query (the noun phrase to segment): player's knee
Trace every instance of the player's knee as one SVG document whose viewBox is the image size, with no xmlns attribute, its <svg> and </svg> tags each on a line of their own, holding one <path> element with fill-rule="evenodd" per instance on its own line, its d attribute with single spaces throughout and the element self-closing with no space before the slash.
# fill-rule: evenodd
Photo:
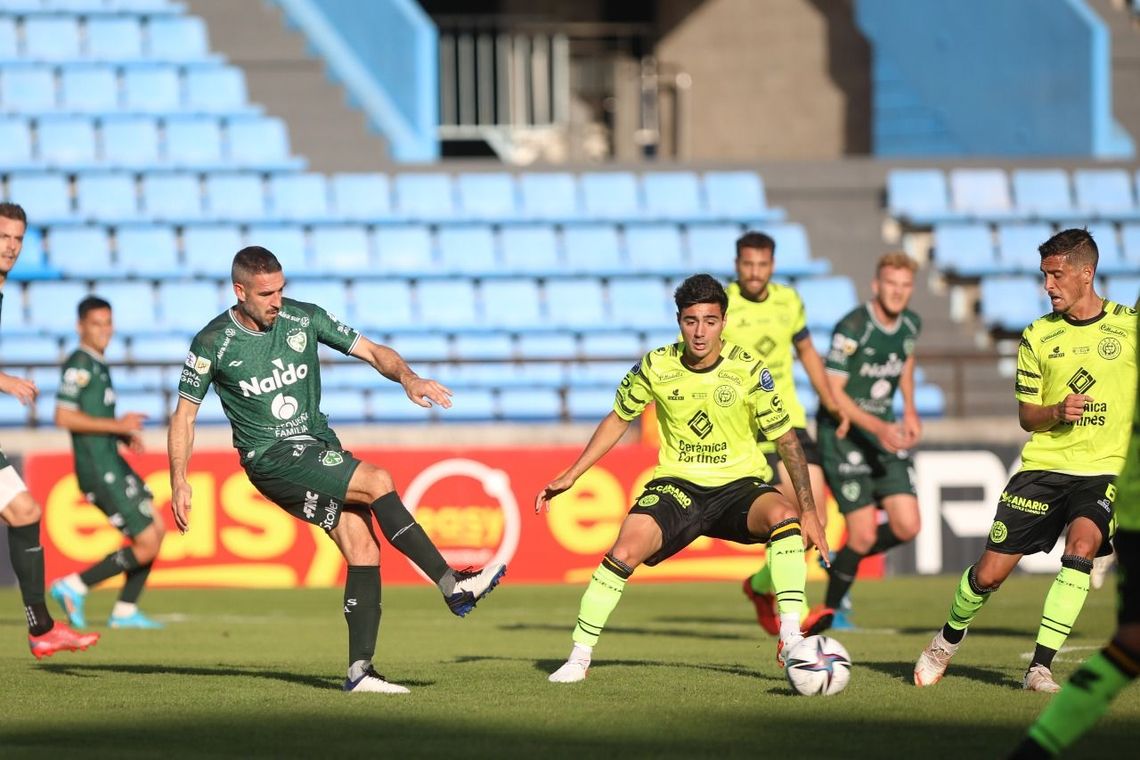
<svg viewBox="0 0 1140 760">
<path fill-rule="evenodd" d="M 642 552 L 630 544 L 620 543 L 614 546 L 609 553 L 609 556 L 631 571 L 635 568 L 643 561 Z"/>
<path fill-rule="evenodd" d="M 1086 535 L 1076 536 L 1070 535 L 1066 543 L 1065 554 L 1092 560 L 1095 556 L 1102 542 L 1098 536 L 1095 537 Z"/>
<path fill-rule="evenodd" d="M 892 531 L 899 540 L 903 542 L 909 542 L 914 540 L 918 535 L 921 525 L 917 517 L 915 519 L 903 521 L 896 525 L 891 526 Z"/>
<path fill-rule="evenodd" d="M 970 584 L 974 592 L 980 594 L 991 593 L 997 590 L 1007 577 L 1007 574 L 1001 573 L 998 569 L 988 567 L 980 564 L 975 566 L 969 577 Z"/>
<path fill-rule="evenodd" d="M 865 553 L 871 549 L 875 542 L 876 538 L 876 526 L 872 525 L 867 527 L 860 526 L 852 527 L 849 522 L 848 527 L 849 532 L 847 544 L 852 550 L 858 553 Z"/>
<path fill-rule="evenodd" d="M 42 520 L 42 509 L 37 501 L 26 492 L 16 496 L 7 506 L 4 511 L 4 515 L 9 525 L 13 527 L 20 527 L 32 524 Z"/>
<path fill-rule="evenodd" d="M 374 468 L 369 476 L 369 480 L 368 484 L 371 500 L 375 500 L 395 490 L 394 481 L 390 474 L 387 470 L 380 468 Z"/>
</svg>

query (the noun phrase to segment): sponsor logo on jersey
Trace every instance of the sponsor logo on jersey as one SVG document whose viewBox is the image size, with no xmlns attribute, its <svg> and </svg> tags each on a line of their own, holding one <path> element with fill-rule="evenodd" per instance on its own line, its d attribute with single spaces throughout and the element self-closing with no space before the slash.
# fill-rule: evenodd
<svg viewBox="0 0 1140 760">
<path fill-rule="evenodd" d="M 294 329 L 289 332 L 286 338 L 286 344 L 295 351 L 299 353 L 303 352 L 307 346 L 307 334 L 301 329 Z"/>
<path fill-rule="evenodd" d="M 774 411 L 778 414 L 782 414 L 784 411 L 784 406 L 781 399 L 778 394 L 774 394 L 771 401 L 771 406 Z"/>
<path fill-rule="evenodd" d="M 912 338 L 905 338 L 903 346 L 904 354 L 908 356 L 912 355 L 914 353 L 916 344 L 915 340 Z"/>
<path fill-rule="evenodd" d="M 771 337 L 766 335 L 756 346 L 756 349 L 760 355 L 765 357 L 775 349 L 776 343 Z"/>
<path fill-rule="evenodd" d="M 884 378 L 880 378 L 873 383 L 870 390 L 870 395 L 872 399 L 881 400 L 892 394 L 892 385 L 891 381 Z"/>
<path fill-rule="evenodd" d="M 1127 337 L 1127 333 L 1123 330 L 1115 327 L 1111 325 L 1102 323 L 1099 327 L 1099 331 L 1122 338 Z"/>
<path fill-rule="evenodd" d="M 691 397 L 696 400 L 705 400 L 708 396 L 708 392 L 694 392 Z"/>
<path fill-rule="evenodd" d="M 206 357 L 197 357 L 194 367 L 194 370 L 200 375 L 205 375 L 209 370 L 212 364 L 211 360 Z"/>
<path fill-rule="evenodd" d="M 775 387 L 775 383 L 771 373 L 767 368 L 761 369 L 759 386 L 768 393 L 774 391 Z"/>
<path fill-rule="evenodd" d="M 754 357 L 747 351 L 745 350 L 740 353 L 739 357 L 743 362 L 747 363 L 751 363 L 754 361 Z"/>
<path fill-rule="evenodd" d="M 995 521 L 992 526 L 989 535 L 991 541 L 995 544 L 999 544 L 1005 541 L 1008 536 L 1008 528 L 1002 521 Z"/>
<path fill-rule="evenodd" d="M 329 450 L 325 452 L 320 459 L 322 465 L 330 467 L 336 466 L 342 464 L 344 460 L 343 456 L 338 452 Z"/>
<path fill-rule="evenodd" d="M 727 408 L 733 405 L 737 399 L 737 392 L 732 386 L 725 384 L 717 387 L 714 393 L 714 401 L 718 406 Z"/>
<path fill-rule="evenodd" d="M 1096 381 L 1095 377 L 1082 367 L 1068 380 L 1067 385 L 1075 394 L 1084 394 L 1095 385 Z"/>
<path fill-rule="evenodd" d="M 197 361 L 197 357 L 192 351 L 187 353 L 187 357 L 185 361 L 185 366 L 191 369 L 195 367 Z"/>
<path fill-rule="evenodd" d="M 242 365 L 243 364 L 243 360 L 234 360 L 230 362 L 229 362 L 228 366 L 232 368 L 233 367 L 237 367 Z"/>
<path fill-rule="evenodd" d="M 738 386 L 743 386 L 743 380 L 736 374 L 727 370 L 718 370 L 717 377 L 733 383 Z"/>
<path fill-rule="evenodd" d="M 271 361 L 275 368 L 270 376 L 262 378 L 253 375 L 247 380 L 240 380 L 239 384 L 243 397 L 257 396 L 279 390 L 286 386 L 292 385 L 308 376 L 309 369 L 306 364 L 297 365 L 290 363 L 286 366 L 280 358 Z"/>
<path fill-rule="evenodd" d="M 680 377 L 684 374 L 682 371 L 676 370 L 659 373 L 657 375 L 658 382 L 667 383 Z"/>
<path fill-rule="evenodd" d="M 888 355 L 887 361 L 882 363 L 864 363 L 860 368 L 859 373 L 860 377 L 891 378 L 898 377 L 902 372 L 905 363 L 906 362 L 893 352 Z"/>
<path fill-rule="evenodd" d="M 712 432 L 713 426 L 709 417 L 703 410 L 700 410 L 689 419 L 688 426 L 699 438 L 705 438 Z"/>
<path fill-rule="evenodd" d="M 683 401 L 686 397 L 680 393 L 679 389 L 674 388 L 671 392 L 667 399 L 673 401 Z"/>
<path fill-rule="evenodd" d="M 1064 358 L 1066 355 L 1062 349 L 1060 345 L 1055 345 L 1050 353 L 1047 355 L 1047 359 L 1055 359 Z"/>
<path fill-rule="evenodd" d="M 106 406 L 112 406 L 115 404 L 117 396 L 113 388 L 107 387 L 104 391 L 103 404 Z"/>
<path fill-rule="evenodd" d="M 1121 344 L 1115 337 L 1106 337 L 1098 344 L 1098 352 L 1101 357 L 1107 360 L 1114 360 L 1121 354 Z"/>
<path fill-rule="evenodd" d="M 1074 355 L 1087 355 L 1091 350 L 1089 346 L 1077 346 L 1073 347 L 1072 351 Z"/>
<path fill-rule="evenodd" d="M 293 397 L 282 393 L 278 393 L 271 402 L 271 412 L 278 420 L 290 420 L 296 413 L 299 407 L 297 400 Z"/>
<path fill-rule="evenodd" d="M 63 374 L 62 381 L 63 385 L 78 388 L 86 387 L 90 383 L 91 376 L 90 372 L 80 368 L 72 367 L 65 370 Z"/>
<path fill-rule="evenodd" d="M 227 327 L 224 332 L 225 336 L 231 338 L 236 337 L 236 330 L 231 327 Z"/>
<path fill-rule="evenodd" d="M 312 519 L 316 516 L 317 503 L 319 495 L 311 491 L 306 491 L 302 511 L 304 515 L 307 519 Z"/>
<path fill-rule="evenodd" d="M 1043 514 L 1047 512 L 1051 506 L 1047 503 L 1003 491 L 999 501 L 1004 504 L 1013 509 L 1034 514 Z"/>
<path fill-rule="evenodd" d="M 670 496 L 683 508 L 688 508 L 692 503 L 691 497 L 679 488 L 669 483 L 658 483 L 647 487 L 647 490 L 655 491 Z"/>
<path fill-rule="evenodd" d="M 1046 335 L 1041 338 L 1041 343 L 1046 343 L 1061 335 L 1065 332 L 1065 328 L 1060 328 Z"/>
<path fill-rule="evenodd" d="M 834 334 L 832 341 L 832 347 L 837 354 L 849 356 L 853 355 L 858 350 L 858 344 L 855 340 L 841 334 Z"/>
</svg>

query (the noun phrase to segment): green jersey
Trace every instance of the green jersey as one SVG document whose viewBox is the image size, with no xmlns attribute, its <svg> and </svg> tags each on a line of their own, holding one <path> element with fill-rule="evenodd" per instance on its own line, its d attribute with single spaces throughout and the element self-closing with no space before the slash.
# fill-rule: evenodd
<svg viewBox="0 0 1140 760">
<path fill-rule="evenodd" d="M 806 313 L 802 300 L 793 288 L 775 283 L 768 283 L 766 297 L 761 301 L 754 301 L 743 297 L 738 282 L 732 282 L 726 289 L 728 296 L 728 307 L 725 326 L 722 336 L 724 340 L 746 347 L 764 361 L 774 380 L 777 392 L 795 428 L 806 428 L 806 413 L 797 396 L 793 374 L 794 345 L 802 339 L 811 337 L 806 324 Z"/>
<path fill-rule="evenodd" d="M 1047 471 L 1076 475 L 1117 475 L 1123 467 L 1137 391 L 1137 317 L 1134 309 L 1105 300 L 1102 312 L 1092 319 L 1076 321 L 1054 312 L 1037 319 L 1023 331 L 1018 353 L 1015 392 L 1018 401 L 1039 405 L 1057 404 L 1072 392 L 1090 396 L 1080 420 L 1072 423 L 1058 423 L 1048 430 L 1035 432 L 1023 448 L 1021 470 Z"/>
<path fill-rule="evenodd" d="M 906 362 L 914 353 L 917 338 L 921 330 L 921 321 L 918 315 L 905 308 L 892 328 L 884 326 L 875 317 L 871 304 L 867 303 L 854 309 L 838 322 L 833 332 L 831 346 L 825 364 L 828 373 L 847 376 L 844 392 L 863 410 L 883 420 L 894 421 L 893 399 Z M 828 414 L 820 412 L 818 421 L 834 425 L 835 421 Z"/>
<path fill-rule="evenodd" d="M 1140 381 L 1136 386 L 1137 397 L 1135 402 L 1129 446 L 1124 466 L 1116 481 L 1117 491 L 1114 506 L 1119 527 L 1131 531 L 1140 531 Z M 1138 341 L 1137 360 L 1140 364 L 1140 341 Z M 1134 310 L 1140 313 L 1140 301 L 1138 301 Z"/>
<path fill-rule="evenodd" d="M 682 362 L 684 344 L 680 342 L 651 351 L 627 373 L 617 390 L 613 411 L 624 420 L 631 421 L 642 413 L 649 402 L 655 402 L 661 440 L 659 459 L 652 478 L 676 477 L 701 486 L 719 486 L 747 476 L 771 480 L 772 472 L 756 443 L 757 431 L 772 441 L 792 428 L 791 421 L 777 392 L 773 375 L 759 358 L 737 345 L 725 343 L 715 364 L 703 370 L 692 370 Z"/>
<path fill-rule="evenodd" d="M 116 399 L 108 367 L 102 356 L 80 346 L 67 358 L 61 370 L 61 380 L 56 400 L 57 406 L 78 411 L 93 417 L 114 420 Z M 81 488 L 85 491 L 93 491 L 106 473 L 117 473 L 126 465 L 119 452 L 119 436 L 107 433 L 83 433 L 71 432 L 76 474 Z"/>
<path fill-rule="evenodd" d="M 262 332 L 250 330 L 239 323 L 230 309 L 216 317 L 194 337 L 179 381 L 179 394 L 193 403 L 201 403 L 209 386 L 214 385 L 233 431 L 233 443 L 246 467 L 272 445 L 283 438 L 305 435 L 329 443 L 336 442 L 325 416 L 320 410 L 321 386 L 317 344 L 322 343 L 346 354 L 350 353 L 360 336 L 357 332 L 317 305 L 284 298 L 277 318 L 269 330 Z"/>
</svg>

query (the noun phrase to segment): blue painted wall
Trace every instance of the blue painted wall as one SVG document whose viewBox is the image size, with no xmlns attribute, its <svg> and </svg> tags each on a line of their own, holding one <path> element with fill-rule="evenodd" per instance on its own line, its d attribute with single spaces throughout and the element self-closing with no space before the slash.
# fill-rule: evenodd
<svg viewBox="0 0 1140 760">
<path fill-rule="evenodd" d="M 1134 153 L 1132 141 L 1112 119 L 1109 33 L 1103 22 L 1079 0 L 857 0 L 856 22 L 871 43 L 873 63 L 873 146 L 877 156 L 943 155 L 948 156 L 1059 156 L 1130 157 Z"/>
</svg>

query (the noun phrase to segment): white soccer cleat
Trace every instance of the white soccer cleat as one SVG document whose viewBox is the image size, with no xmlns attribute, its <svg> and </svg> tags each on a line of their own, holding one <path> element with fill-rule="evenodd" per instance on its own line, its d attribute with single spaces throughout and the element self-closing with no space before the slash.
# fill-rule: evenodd
<svg viewBox="0 0 1140 760">
<path fill-rule="evenodd" d="M 360 677 L 356 679 L 346 679 L 343 686 L 343 691 L 351 693 L 370 693 L 403 694 L 411 693 L 406 687 L 387 681 L 384 676 L 378 674 L 372 666 L 368 666 Z"/>
<path fill-rule="evenodd" d="M 453 592 L 445 596 L 445 600 L 452 612 L 458 616 L 462 617 L 469 613 L 483 597 L 490 593 L 499 583 L 506 572 L 506 565 L 498 563 L 486 567 L 480 570 L 467 569 L 463 570 L 452 570 L 454 581 Z"/>
<path fill-rule="evenodd" d="M 1092 569 L 1090 575 L 1090 582 L 1093 589 L 1100 589 L 1104 584 L 1107 576 L 1115 561 L 1115 554 L 1112 553 L 1105 556 L 1094 558 Z"/>
<path fill-rule="evenodd" d="M 1023 688 L 1028 691 L 1032 691 L 1050 693 L 1056 693 L 1061 691 L 1061 686 L 1056 683 L 1049 668 L 1040 664 L 1035 664 L 1028 669 L 1023 680 Z"/>
<path fill-rule="evenodd" d="M 572 659 L 564 663 L 561 667 L 548 677 L 548 680 L 553 683 L 574 683 L 583 681 L 586 678 L 590 662 Z"/>
<path fill-rule="evenodd" d="M 779 667 L 784 668 L 785 666 L 786 653 L 802 641 L 804 640 L 804 635 L 799 635 L 778 641 L 776 656 L 776 660 Z"/>
<path fill-rule="evenodd" d="M 952 658 L 962 643 L 953 644 L 946 640 L 940 629 L 935 635 L 930 643 L 921 653 L 915 665 L 913 676 L 914 684 L 921 687 L 934 685 L 941 680 Z"/>
</svg>

